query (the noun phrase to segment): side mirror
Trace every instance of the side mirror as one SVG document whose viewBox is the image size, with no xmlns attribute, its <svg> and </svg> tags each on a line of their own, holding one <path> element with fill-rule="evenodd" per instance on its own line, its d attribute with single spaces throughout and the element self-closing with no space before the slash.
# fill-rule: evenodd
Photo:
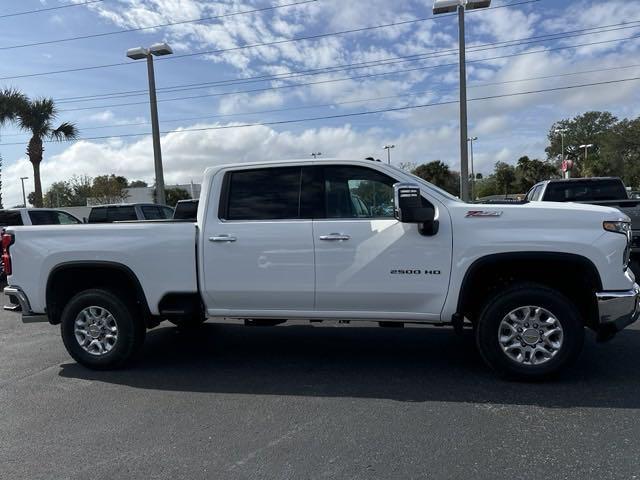
<svg viewBox="0 0 640 480">
<path fill-rule="evenodd" d="M 419 185 L 411 183 L 396 183 L 394 187 L 395 215 L 396 219 L 403 223 L 412 223 L 419 224 L 420 233 L 424 235 L 435 235 L 438 230 L 438 222 L 435 218 L 435 208 L 431 205 L 424 206 L 421 195 Z"/>
</svg>

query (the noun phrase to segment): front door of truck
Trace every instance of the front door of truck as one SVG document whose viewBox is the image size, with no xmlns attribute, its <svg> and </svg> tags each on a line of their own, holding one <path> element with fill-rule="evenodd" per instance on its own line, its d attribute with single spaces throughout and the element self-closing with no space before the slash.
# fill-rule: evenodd
<svg viewBox="0 0 640 480">
<path fill-rule="evenodd" d="M 422 236 L 416 224 L 401 224 L 394 218 L 393 201 L 393 184 L 399 181 L 373 168 L 361 166 L 327 165 L 322 168 L 323 213 L 313 223 L 316 259 L 316 310 L 345 312 L 343 316 L 394 319 L 438 320 L 447 294 L 451 264 L 452 238 L 448 214 L 441 204 L 434 199 L 427 199 L 437 207 L 440 223 L 439 232 L 433 236 Z"/>
<path fill-rule="evenodd" d="M 301 166 L 264 168 L 244 168 L 220 172 L 214 177 L 204 221 L 204 231 L 202 237 L 202 276 L 201 283 L 209 315 L 228 316 L 277 316 L 279 311 L 313 311 L 315 282 L 312 220 L 303 218 L 301 203 L 303 175 Z"/>
</svg>

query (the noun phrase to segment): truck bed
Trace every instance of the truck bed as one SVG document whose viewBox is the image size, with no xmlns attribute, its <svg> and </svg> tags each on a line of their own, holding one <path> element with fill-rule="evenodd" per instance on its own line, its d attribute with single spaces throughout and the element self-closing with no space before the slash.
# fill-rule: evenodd
<svg viewBox="0 0 640 480">
<path fill-rule="evenodd" d="M 146 222 L 140 223 L 36 226 L 32 227 L 10 227 L 6 230 L 15 236 L 14 244 L 10 247 L 13 260 L 13 273 L 8 279 L 10 284 L 21 287 L 27 293 L 33 312 L 44 313 L 46 304 L 46 287 L 50 273 L 59 266 L 70 263 L 112 263 L 124 266 L 133 272 L 140 282 L 152 314 L 157 314 L 159 300 L 168 293 L 197 292 L 196 251 L 196 224 L 189 222 Z"/>
</svg>

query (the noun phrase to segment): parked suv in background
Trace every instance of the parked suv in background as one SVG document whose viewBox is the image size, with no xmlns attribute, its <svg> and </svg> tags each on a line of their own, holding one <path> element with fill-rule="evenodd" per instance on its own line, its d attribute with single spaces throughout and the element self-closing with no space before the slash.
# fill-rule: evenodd
<svg viewBox="0 0 640 480">
<path fill-rule="evenodd" d="M 84 223 L 74 216 L 66 212 L 53 209 L 25 208 L 10 209 L 0 210 L 0 230 L 3 231 L 6 227 L 13 226 L 43 225 L 74 224 Z M 4 282 L 6 276 L 2 265 L 0 262 L 0 282 Z"/>
<path fill-rule="evenodd" d="M 118 221 L 153 220 L 161 220 L 172 219 L 174 212 L 173 208 L 163 205 L 138 203 L 140 204 L 123 204 L 103 205 L 92 207 L 88 219 L 88 223 L 112 223 Z"/>
<path fill-rule="evenodd" d="M 0 228 L 3 229 L 8 226 L 48 225 L 67 224 L 80 224 L 83 222 L 71 214 L 60 210 L 41 208 L 17 208 L 11 209 L 0 210 Z"/>
</svg>

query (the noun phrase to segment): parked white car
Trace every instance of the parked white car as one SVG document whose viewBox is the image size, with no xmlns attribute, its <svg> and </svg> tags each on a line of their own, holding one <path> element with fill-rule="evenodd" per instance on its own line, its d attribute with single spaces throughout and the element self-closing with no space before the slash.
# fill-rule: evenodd
<svg viewBox="0 0 640 480">
<path fill-rule="evenodd" d="M 595 331 L 600 339 L 607 339 L 637 319 L 639 288 L 627 267 L 630 241 L 629 219 L 614 208 L 588 205 L 533 202 L 520 205 L 481 205 L 465 203 L 417 177 L 380 162 L 327 160 L 233 164 L 209 168 L 205 174 L 196 223 L 182 222 L 8 228 L 2 240 L 9 284 L 5 291 L 25 322 L 42 320 L 61 325 L 62 339 L 71 356 L 86 367 L 101 369 L 123 366 L 141 347 L 147 330 L 166 318 L 181 324 L 196 324 L 206 318 L 239 318 L 272 325 L 287 319 L 377 321 L 381 324 L 422 324 L 451 325 L 459 332 L 466 321 L 474 327 L 477 345 L 485 361 L 500 373 L 523 378 L 538 378 L 553 374 L 576 359 L 583 345 L 585 327 Z"/>
</svg>

